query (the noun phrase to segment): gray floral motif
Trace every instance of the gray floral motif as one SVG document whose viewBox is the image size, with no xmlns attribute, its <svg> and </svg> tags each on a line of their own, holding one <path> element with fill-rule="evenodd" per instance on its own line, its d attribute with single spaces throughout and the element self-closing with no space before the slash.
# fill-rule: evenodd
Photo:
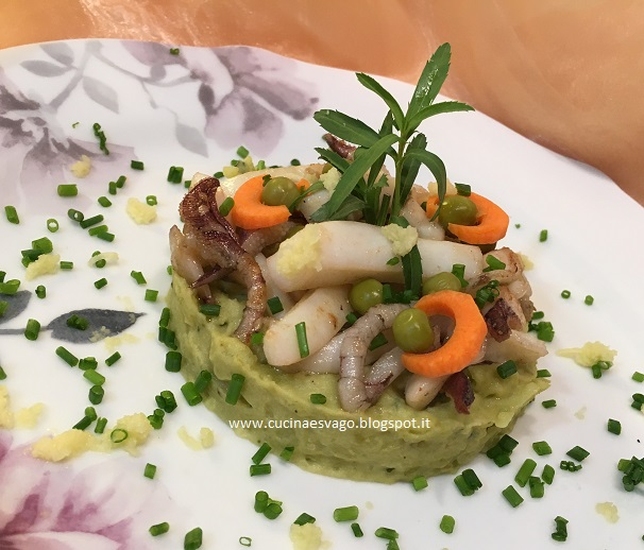
<svg viewBox="0 0 644 550">
<path fill-rule="evenodd" d="M 42 198 L 44 188 L 48 189 L 48 199 L 52 198 L 52 189 L 66 179 L 68 168 L 84 154 L 91 158 L 93 167 L 90 182 L 107 182 L 121 174 L 136 156 L 131 146 L 109 142 L 109 156 L 99 149 L 97 143 L 73 137 L 73 128 L 59 116 L 62 108 L 78 101 L 79 94 L 96 106 L 97 112 L 120 114 L 133 89 L 142 90 L 151 108 L 170 112 L 174 120 L 174 135 L 179 147 L 201 156 L 209 156 L 208 142 L 213 139 L 219 147 L 234 149 L 243 144 L 256 155 L 265 156 L 273 150 L 283 135 L 285 119 L 302 120 L 311 116 L 318 101 L 314 85 L 296 77 L 297 62 L 269 52 L 246 47 L 206 48 L 185 47 L 175 51 L 165 45 L 135 41 L 109 42 L 92 40 L 73 43 L 59 42 L 40 46 L 44 58 L 24 60 L 19 66 L 38 81 L 35 90 L 59 90 L 54 97 L 45 100 L 34 91 L 20 88 L 0 66 L 0 168 L 3 175 L 3 199 L 9 204 L 22 196 L 28 198 L 33 213 L 65 207 Z M 181 108 L 187 101 L 203 109 L 201 123 L 182 119 Z M 105 76 L 107 70 L 121 75 L 116 82 Z M 166 101 L 164 105 L 158 98 L 163 91 Z M 84 120 L 86 126 L 96 122 Z"/>
<path fill-rule="evenodd" d="M 12 439 L 9 433 L 0 431 L 0 539 L 0 550 L 60 550 L 103 549 L 142 550 L 153 547 L 147 529 L 171 511 L 177 513 L 161 484 L 151 483 L 130 467 L 120 457 L 112 457 L 98 465 L 87 467 L 79 471 L 65 464 L 55 464 L 33 459 L 25 447 L 12 447 Z"/>
</svg>

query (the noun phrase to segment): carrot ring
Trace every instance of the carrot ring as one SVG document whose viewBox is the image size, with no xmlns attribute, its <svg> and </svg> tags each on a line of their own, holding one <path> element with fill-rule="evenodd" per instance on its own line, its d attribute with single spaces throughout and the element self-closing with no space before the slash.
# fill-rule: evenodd
<svg viewBox="0 0 644 550">
<path fill-rule="evenodd" d="M 264 185 L 264 174 L 249 179 L 241 185 L 234 195 L 234 205 L 231 211 L 231 219 L 235 225 L 244 229 L 251 230 L 275 226 L 288 220 L 291 214 L 286 205 L 273 206 L 262 203 L 261 198 Z M 310 184 L 306 179 L 302 179 L 296 184 L 300 190 L 306 189 Z"/>
<path fill-rule="evenodd" d="M 402 356 L 402 362 L 406 369 L 417 374 L 430 377 L 437 377 L 453 374 L 460 371 L 470 364 L 479 353 L 488 331 L 486 323 L 472 296 L 466 293 L 450 290 L 443 290 L 423 296 L 415 305 L 429 316 L 434 315 L 446 315 L 455 320 L 455 327 L 453 333 L 447 342 L 436 350 L 420 354 L 405 352 Z"/>
<path fill-rule="evenodd" d="M 476 205 L 478 213 L 478 224 L 470 226 L 448 223 L 447 229 L 461 241 L 465 243 L 477 245 L 490 244 L 495 243 L 503 238 L 506 234 L 509 224 L 509 216 L 505 211 L 489 199 L 475 193 L 471 193 L 468 198 Z M 438 208 L 438 197 L 433 197 L 433 199 L 428 200 L 426 209 L 428 216 L 432 216 Z"/>
</svg>

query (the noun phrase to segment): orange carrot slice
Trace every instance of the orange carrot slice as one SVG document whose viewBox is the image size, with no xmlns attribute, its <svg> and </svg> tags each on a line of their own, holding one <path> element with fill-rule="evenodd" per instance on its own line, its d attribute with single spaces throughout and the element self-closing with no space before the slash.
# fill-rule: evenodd
<svg viewBox="0 0 644 550">
<path fill-rule="evenodd" d="M 461 241 L 465 243 L 478 245 L 495 243 L 503 238 L 506 234 L 509 223 L 509 217 L 505 211 L 493 202 L 482 196 L 471 192 L 469 199 L 476 205 L 478 213 L 478 224 L 470 226 L 448 223 L 447 229 Z M 438 206 L 438 197 L 428 200 L 426 209 L 428 216 L 432 216 L 435 212 Z"/>
<path fill-rule="evenodd" d="M 241 185 L 234 195 L 234 205 L 230 213 L 232 221 L 235 225 L 244 229 L 251 230 L 275 226 L 288 220 L 291 214 L 288 208 L 284 205 L 273 206 L 262 203 L 261 199 L 263 188 L 264 175 L 258 175 L 248 180 Z M 305 189 L 311 184 L 306 179 L 302 179 L 297 184 L 298 188 Z"/>
<path fill-rule="evenodd" d="M 423 296 L 415 305 L 429 316 L 436 315 L 444 315 L 453 318 L 455 322 L 454 332 L 444 345 L 433 351 L 418 354 L 406 352 L 402 354 L 402 364 L 411 372 L 425 376 L 434 377 L 449 375 L 460 371 L 470 364 L 479 353 L 484 340 L 487 334 L 487 325 L 472 296 L 466 293 L 450 290 L 443 290 Z"/>
</svg>

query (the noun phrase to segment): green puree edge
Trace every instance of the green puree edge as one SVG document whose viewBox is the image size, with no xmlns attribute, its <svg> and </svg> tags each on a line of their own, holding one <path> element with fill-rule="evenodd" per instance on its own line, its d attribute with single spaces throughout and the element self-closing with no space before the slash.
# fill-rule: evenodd
<svg viewBox="0 0 644 550">
<path fill-rule="evenodd" d="M 337 374 L 314 375 L 299 373 L 289 374 L 259 362 L 250 349 L 231 335 L 244 305 L 236 300 L 221 295 L 222 312 L 218 318 L 208 318 L 198 311 L 197 301 L 183 279 L 173 274 L 173 283 L 166 302 L 171 311 L 170 328 L 176 333 L 179 349 L 183 355 L 182 374 L 188 380 L 194 380 L 201 370 L 213 372 L 213 381 L 203 395 L 205 406 L 225 421 L 274 419 L 278 422 L 296 419 L 328 422 L 332 427 L 306 428 L 236 428 L 236 434 L 259 444 L 266 442 L 277 455 L 286 447 L 295 447 L 290 461 L 306 470 L 333 477 L 389 483 L 453 472 L 493 445 L 502 435 L 510 430 L 527 405 L 550 384 L 545 378 L 536 378 L 536 365 L 520 365 L 518 373 L 504 380 L 499 377 L 494 364 L 476 365 L 468 368 L 475 392 L 475 399 L 469 414 L 458 414 L 451 400 L 446 400 L 421 411 L 412 410 L 394 387 L 388 389 L 374 406 L 361 413 L 349 413 L 340 408 L 337 398 Z M 236 373 L 244 374 L 245 380 L 239 401 L 234 406 L 224 402 L 230 377 Z M 371 418 L 371 425 L 401 421 L 410 426 L 414 419 L 417 427 L 396 429 L 365 428 L 341 429 L 342 425 L 368 423 Z M 309 396 L 314 393 L 326 395 L 326 404 L 312 404 Z"/>
</svg>

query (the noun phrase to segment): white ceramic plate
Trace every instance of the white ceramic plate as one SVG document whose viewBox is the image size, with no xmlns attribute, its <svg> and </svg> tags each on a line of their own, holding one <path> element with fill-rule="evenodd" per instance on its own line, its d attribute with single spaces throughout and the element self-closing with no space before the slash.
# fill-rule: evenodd
<svg viewBox="0 0 644 550">
<path fill-rule="evenodd" d="M 322 131 L 310 117 L 318 107 L 337 108 L 377 125 L 384 113 L 380 100 L 359 85 L 352 73 L 314 66 L 250 48 L 183 48 L 174 56 L 165 45 L 115 41 L 69 41 L 0 51 L 0 206 L 15 205 L 21 222 L 15 226 L 0 215 L 0 270 L 22 281 L 20 298 L 0 320 L 0 359 L 13 413 L 40 402 L 45 407 L 35 427 L 0 431 L 0 546 L 15 548 L 181 548 L 186 531 L 202 526 L 205 548 L 242 548 L 240 537 L 250 538 L 254 549 L 290 548 L 289 526 L 302 511 L 313 515 L 333 548 L 386 548 L 386 542 L 373 536 L 380 525 L 398 530 L 401 549 L 450 548 L 541 549 L 561 546 L 550 538 L 558 515 L 568 518 L 568 548 L 630 549 L 642 545 L 644 493 L 623 491 L 617 460 L 644 455 L 644 415 L 631 407 L 631 395 L 644 390 L 630 375 L 644 369 L 641 340 L 644 300 L 642 287 L 644 211 L 601 174 L 542 148 L 478 113 L 442 115 L 424 126 L 432 148 L 445 160 L 451 180 L 466 182 L 504 206 L 513 220 L 505 243 L 529 256 L 536 266 L 530 273 L 536 303 L 557 333 L 541 366 L 552 371 L 552 387 L 537 399 L 512 433 L 520 442 L 509 465 L 500 469 L 483 455 L 472 464 L 484 485 L 474 496 L 460 497 L 449 475 L 430 480 L 428 489 L 416 493 L 407 483 L 388 486 L 331 479 L 307 473 L 272 456 L 273 474 L 251 478 L 248 471 L 254 446 L 239 438 L 202 406 L 191 408 L 180 400 L 181 376 L 164 371 L 165 348 L 156 340 L 158 320 L 169 283 L 167 232 L 177 220 L 177 207 L 185 187 L 165 181 L 170 166 L 184 166 L 186 178 L 196 171 L 215 172 L 234 158 L 238 144 L 272 164 L 285 164 L 294 158 L 314 162 Z M 54 352 L 61 344 L 79 357 L 95 356 L 107 379 L 105 399 L 96 409 L 111 422 L 133 412 L 153 413 L 157 393 L 170 388 L 181 404 L 134 458 L 123 452 L 93 453 L 57 465 L 31 459 L 30 444 L 40 437 L 66 431 L 84 415 L 89 385 L 78 368 L 69 368 Z M 91 343 L 72 342 L 50 322 L 72 310 L 95 308 L 143 314 L 116 336 Z M 513 510 L 501 495 L 526 457 L 555 466 L 556 476 L 543 499 L 533 499 L 520 487 L 525 502 Z M 20 253 L 42 236 L 50 237 L 62 260 L 74 262 L 73 270 L 26 281 Z M 598 381 L 571 360 L 556 356 L 558 348 L 576 347 L 598 340 L 618 351 L 613 367 Z M 89 215 L 102 214 L 116 239 L 111 243 L 90 236 L 67 217 L 69 207 Z M 158 197 L 158 217 L 151 225 L 136 225 L 124 212 L 128 197 L 144 200 L 149 194 Z M 273 522 L 253 511 L 254 493 L 262 488 L 283 504 L 284 513 Z M 202 426 L 213 429 L 217 443 L 208 450 L 192 451 L 176 435 L 182 426 L 195 437 Z M 334 508 L 357 504 L 364 538 L 354 538 L 348 525 L 332 521 Z M 559 464 L 576 444 L 591 452 L 579 472 L 560 471 Z M 87 265 L 93 250 L 118 252 L 118 262 L 101 269 Z M 69 168 L 83 153 L 91 157 L 93 169 L 85 179 L 74 178 Z M 35 343 L 21 335 L 29 319 L 37 319 L 43 327 Z M 74 198 L 58 198 L 56 185 L 76 182 L 80 193 Z M 438 526 L 443 514 L 451 514 L 457 521 L 454 534 L 442 534 Z M 538 458 L 530 446 L 539 439 L 551 443 L 553 455 Z M 400 99 L 408 99 L 411 86 L 381 79 Z M 612 503 L 619 519 L 613 523 L 595 509 L 599 503 Z M 165 520 L 171 525 L 167 535 L 151 538 L 148 527 Z M 92 124 L 99 123 L 107 139 L 109 156 L 101 152 Z M 115 196 L 108 193 L 108 182 L 124 174 L 128 180 Z M 622 421 L 622 434 L 616 437 L 605 429 L 609 417 Z M 143 477 L 145 463 L 158 465 L 154 481 Z M 117 349 L 123 358 L 110 368 L 102 362 Z M 138 286 L 129 272 L 142 271 L 148 284 Z M 159 290 L 158 302 L 144 300 L 145 289 Z M 49 234 L 45 222 L 56 217 L 59 231 Z M 144 161 L 145 171 L 131 170 L 130 159 Z M 113 200 L 109 209 L 96 204 L 102 194 Z M 33 294 L 40 283 L 48 289 L 43 300 Z M 540 402 L 556 398 L 557 408 L 545 410 Z M 98 291 L 93 283 L 104 276 L 109 285 Z M 548 229 L 548 241 L 539 242 L 540 230 Z M 583 304 L 586 294 L 595 297 L 593 306 Z M 559 295 L 565 288 L 572 293 L 567 301 Z"/>
</svg>

